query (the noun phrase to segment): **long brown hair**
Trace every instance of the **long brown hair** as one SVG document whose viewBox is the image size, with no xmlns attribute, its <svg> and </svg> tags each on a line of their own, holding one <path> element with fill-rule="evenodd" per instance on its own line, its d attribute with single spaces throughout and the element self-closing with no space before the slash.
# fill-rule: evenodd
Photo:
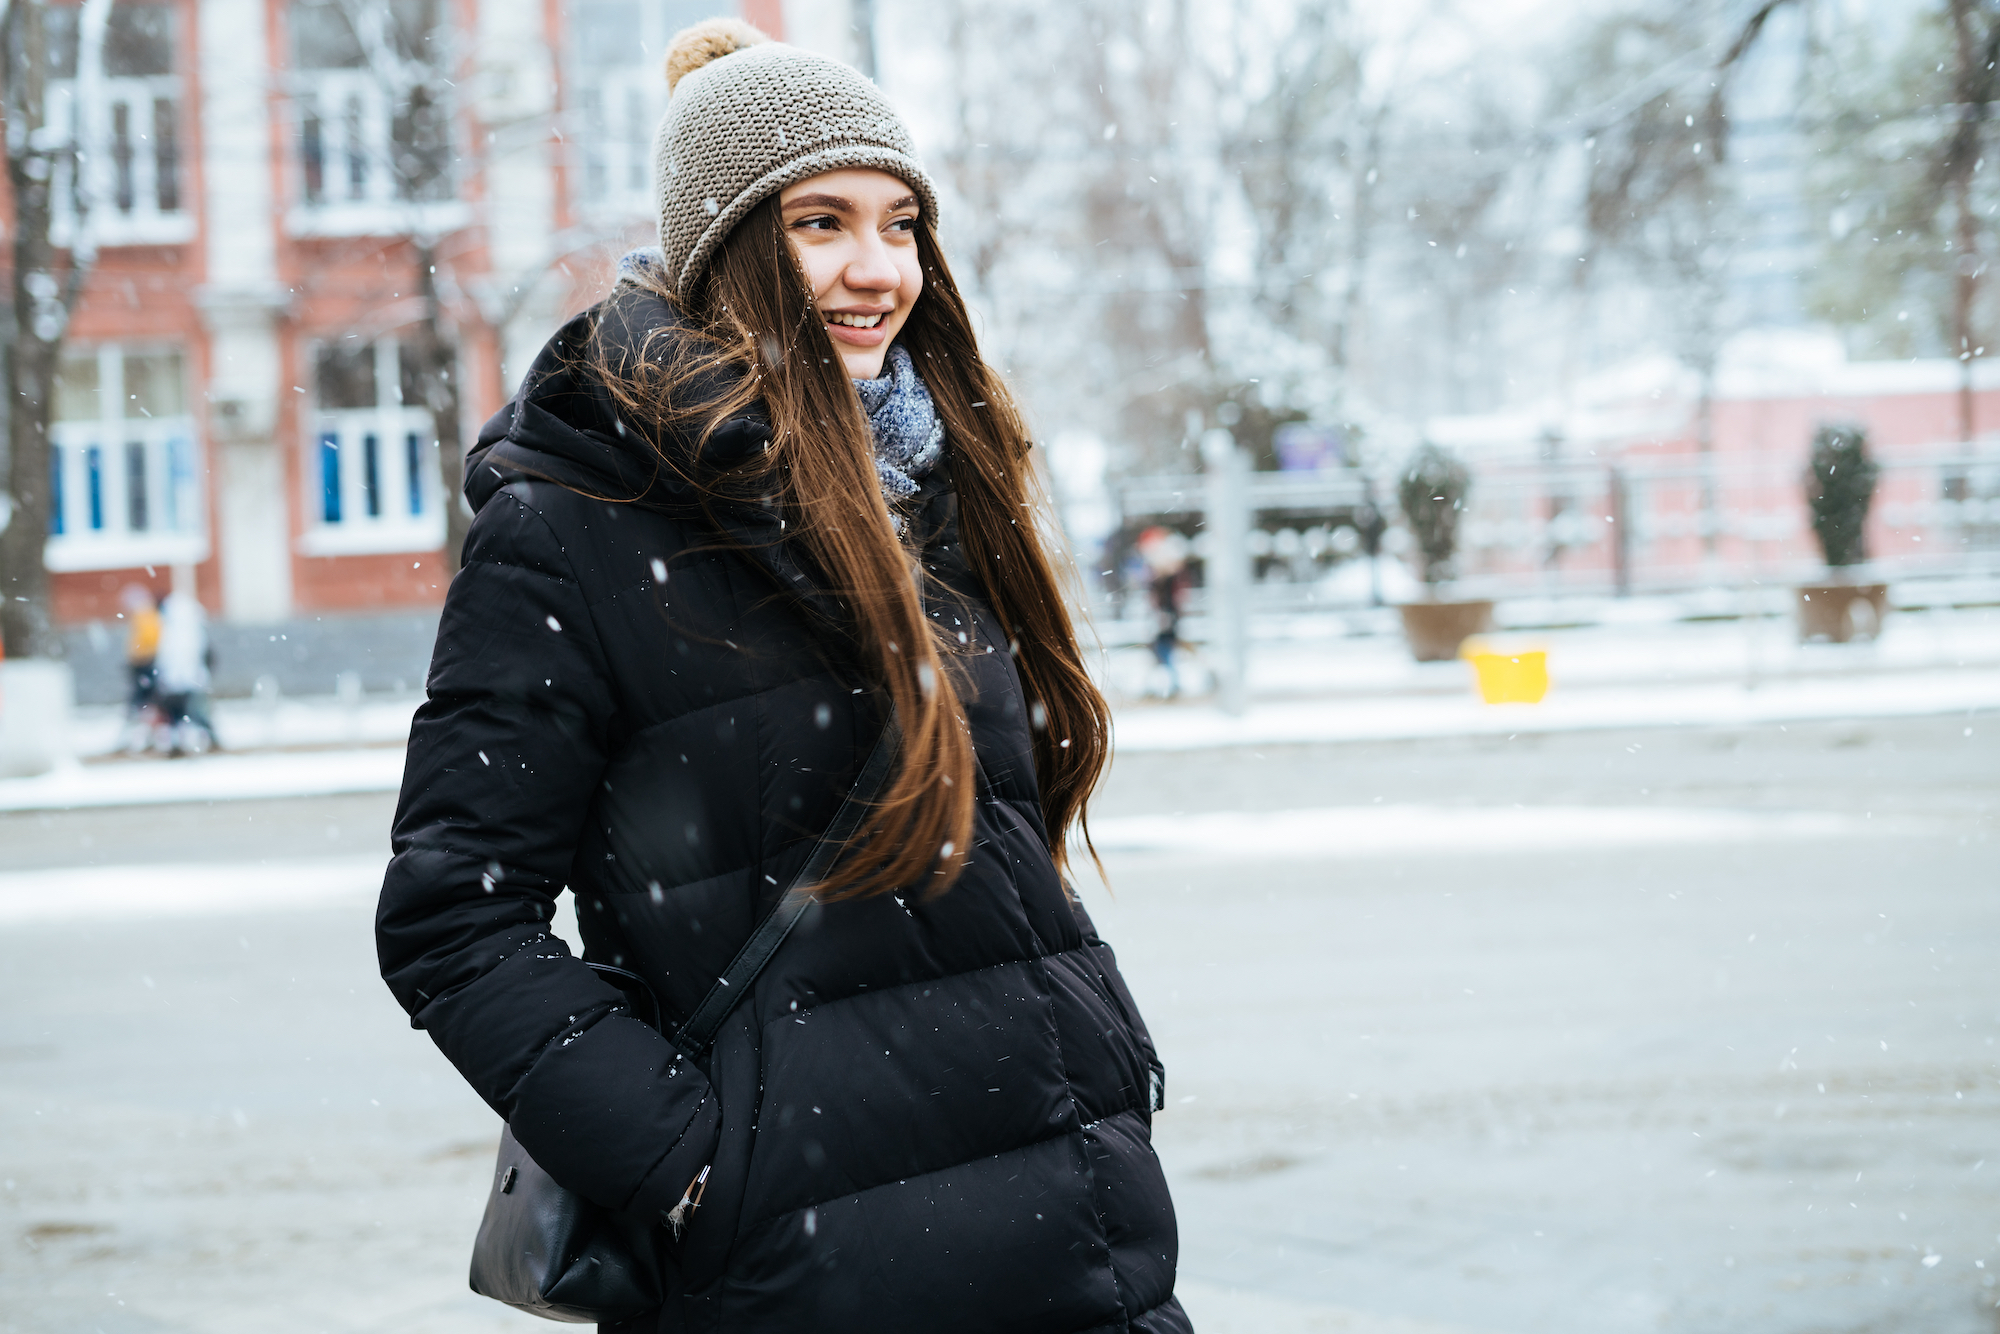
<svg viewBox="0 0 2000 1334">
<path fill-rule="evenodd" d="M 697 291 L 683 298 L 656 280 L 645 284 L 679 310 L 687 327 L 649 331 L 636 351 L 596 338 L 589 360 L 624 414 L 649 433 L 696 430 L 704 442 L 721 422 L 761 402 L 772 429 L 770 448 L 724 475 L 685 477 L 712 495 L 772 495 L 825 592 L 843 607 L 866 669 L 884 688 L 904 730 L 901 761 L 859 837 L 866 853 L 844 858 L 820 888 L 822 899 L 858 897 L 909 886 L 941 891 L 955 881 L 969 858 L 976 779 L 971 739 L 947 661 L 956 647 L 923 610 L 923 567 L 897 536 L 876 478 L 870 429 L 846 370 L 822 322 L 773 195 L 744 218 L 721 245 Z M 1109 708 L 1087 673 L 1041 526 L 1046 520 L 1023 418 L 1001 380 L 981 359 L 967 312 L 927 216 L 915 232 L 924 285 L 901 334 L 946 427 L 964 551 L 1008 637 L 1030 710 L 1035 762 L 1051 855 L 1066 872 L 1068 832 L 1085 826 L 1085 804 L 1109 757 Z"/>
</svg>

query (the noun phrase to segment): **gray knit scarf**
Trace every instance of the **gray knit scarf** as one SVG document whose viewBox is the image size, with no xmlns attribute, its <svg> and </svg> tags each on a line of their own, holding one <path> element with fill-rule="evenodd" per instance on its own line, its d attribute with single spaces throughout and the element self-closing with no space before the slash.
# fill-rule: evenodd
<svg viewBox="0 0 2000 1334">
<path fill-rule="evenodd" d="M 910 353 L 899 344 L 891 344 L 882 375 L 873 379 L 853 381 L 873 431 L 876 470 L 883 497 L 892 507 L 918 494 L 919 483 L 935 466 L 943 452 L 945 430 L 924 381 L 915 370 Z"/>
</svg>

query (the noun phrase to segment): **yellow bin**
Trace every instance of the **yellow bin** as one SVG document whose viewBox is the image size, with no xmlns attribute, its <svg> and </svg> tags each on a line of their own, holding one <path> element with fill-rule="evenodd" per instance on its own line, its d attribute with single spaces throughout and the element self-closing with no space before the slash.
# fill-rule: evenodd
<svg viewBox="0 0 2000 1334">
<path fill-rule="evenodd" d="M 1469 640 L 1461 654 L 1473 665 L 1481 698 L 1488 704 L 1523 703 L 1530 704 L 1539 703 L 1545 696 L 1549 687 L 1546 650 L 1506 653 L 1492 651 Z"/>
</svg>

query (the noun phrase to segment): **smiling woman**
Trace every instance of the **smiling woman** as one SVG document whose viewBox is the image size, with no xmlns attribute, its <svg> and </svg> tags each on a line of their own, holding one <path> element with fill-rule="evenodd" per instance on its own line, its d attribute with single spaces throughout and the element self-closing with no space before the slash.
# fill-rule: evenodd
<svg viewBox="0 0 2000 1334">
<path fill-rule="evenodd" d="M 630 1334 L 701 1329 L 1165 1334 L 1190 1328 L 1174 1296 L 1176 1222 L 1149 1134 L 1165 1075 L 1113 957 L 1064 882 L 1066 846 L 1108 756 L 1108 711 L 1086 672 L 1042 530 L 1025 426 L 1002 381 L 983 360 L 936 234 L 937 198 L 901 120 L 873 84 L 844 65 L 718 21 L 681 33 L 667 62 L 673 93 L 655 143 L 661 246 L 627 256 L 612 294 L 557 333 L 467 462 L 467 494 L 477 511 L 412 739 L 377 931 L 384 974 L 396 996 L 508 1124 L 535 1191 L 563 1188 L 620 1220 L 619 1272 L 660 1277 L 583 1303 L 546 1283 L 506 1289 L 509 1301 Z M 562 888 L 573 891 L 588 965 L 548 931 Z M 658 1000 L 660 1032 L 594 965 Z"/>
</svg>

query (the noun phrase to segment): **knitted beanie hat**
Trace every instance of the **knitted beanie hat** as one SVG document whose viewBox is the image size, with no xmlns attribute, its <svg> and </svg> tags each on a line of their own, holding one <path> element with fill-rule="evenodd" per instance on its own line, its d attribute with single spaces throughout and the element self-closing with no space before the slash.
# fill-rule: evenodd
<svg viewBox="0 0 2000 1334">
<path fill-rule="evenodd" d="M 796 181 L 843 168 L 876 168 L 896 176 L 912 187 L 926 216 L 937 218 L 934 186 L 917 161 L 911 136 L 883 94 L 856 70 L 837 60 L 774 41 L 744 22 L 718 18 L 693 26 L 674 37 L 665 65 L 671 100 L 655 135 L 654 166 L 665 274 L 676 291 L 689 294 L 726 235 L 757 205 Z"/>
</svg>

